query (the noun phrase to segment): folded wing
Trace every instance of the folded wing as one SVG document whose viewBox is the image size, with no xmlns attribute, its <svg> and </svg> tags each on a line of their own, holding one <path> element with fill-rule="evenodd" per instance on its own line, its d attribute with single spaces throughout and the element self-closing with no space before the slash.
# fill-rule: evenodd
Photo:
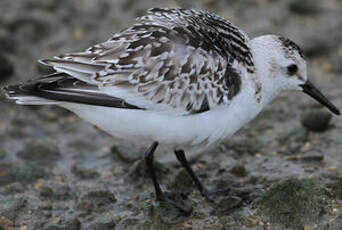
<svg viewBox="0 0 342 230">
<path fill-rule="evenodd" d="M 235 95 L 239 93 L 241 86 L 241 75 L 253 72 L 252 55 L 248 44 L 249 40 L 247 36 L 236 27 L 227 21 L 217 16 L 202 11 L 173 9 L 151 9 L 147 15 L 139 19 L 136 24 L 116 34 L 107 41 L 90 48 L 84 52 L 63 55 L 40 61 L 44 64 L 52 66 L 57 72 L 66 74 L 71 77 L 63 78 L 64 84 L 69 84 L 68 95 L 64 94 L 62 99 L 66 100 L 75 97 L 81 101 L 80 89 L 88 94 L 82 94 L 86 99 L 96 103 L 112 97 L 119 100 L 126 105 L 136 108 L 179 115 L 185 115 L 203 112 L 222 106 L 228 106 Z M 72 78 L 76 79 L 72 83 Z"/>
</svg>

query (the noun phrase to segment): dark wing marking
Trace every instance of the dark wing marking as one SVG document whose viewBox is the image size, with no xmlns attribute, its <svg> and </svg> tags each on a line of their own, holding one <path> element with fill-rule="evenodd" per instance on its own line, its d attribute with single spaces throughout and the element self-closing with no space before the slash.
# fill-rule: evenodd
<svg viewBox="0 0 342 230">
<path fill-rule="evenodd" d="M 69 102 L 93 105 L 119 108 L 128 109 L 142 109 L 138 107 L 127 103 L 122 99 L 109 96 L 100 91 L 97 86 L 91 85 L 71 77 L 64 73 L 55 74 L 43 77 L 24 84 L 13 85 L 5 87 L 5 90 L 9 98 L 16 98 L 25 97 L 25 96 L 42 98 L 54 101 L 58 101 Z"/>
</svg>

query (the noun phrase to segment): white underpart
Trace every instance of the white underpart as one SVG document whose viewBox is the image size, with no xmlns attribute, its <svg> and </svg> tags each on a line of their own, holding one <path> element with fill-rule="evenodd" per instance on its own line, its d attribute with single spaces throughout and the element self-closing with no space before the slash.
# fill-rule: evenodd
<svg viewBox="0 0 342 230">
<path fill-rule="evenodd" d="M 65 103 L 60 105 L 74 112 L 79 116 L 89 122 L 94 124 L 114 137 L 128 141 L 138 143 L 144 146 L 148 146 L 156 140 L 163 146 L 168 149 L 188 149 L 193 146 L 205 148 L 223 139 L 232 135 L 244 125 L 256 116 L 260 112 L 262 107 L 256 102 L 255 97 L 254 85 L 251 81 L 247 81 L 244 77 L 242 84 L 243 86 L 241 91 L 232 101 L 229 107 L 223 106 L 214 110 L 189 116 L 166 115 L 165 113 L 156 113 L 152 111 L 132 110 L 126 110 L 107 107 L 93 106 L 81 104 Z"/>
</svg>

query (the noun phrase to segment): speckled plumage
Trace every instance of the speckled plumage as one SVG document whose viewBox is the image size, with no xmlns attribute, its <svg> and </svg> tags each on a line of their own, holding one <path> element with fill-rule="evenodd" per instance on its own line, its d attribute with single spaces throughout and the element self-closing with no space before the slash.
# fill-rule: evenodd
<svg viewBox="0 0 342 230">
<path fill-rule="evenodd" d="M 240 91 L 241 85 L 240 75 L 254 72 L 253 58 L 249 45 L 249 38 L 240 30 L 229 22 L 215 15 L 203 11 L 176 9 L 151 9 L 146 16 L 137 19 L 137 23 L 117 33 L 107 41 L 89 48 L 86 52 L 62 55 L 51 59 L 42 60 L 42 62 L 52 66 L 58 71 L 67 73 L 80 80 L 96 85 L 105 90 L 112 90 L 113 96 L 122 98 L 129 103 L 133 102 L 130 98 L 134 97 L 134 104 L 140 108 L 160 111 L 162 110 L 183 115 L 201 112 L 223 105 L 228 105 L 233 97 Z"/>
</svg>

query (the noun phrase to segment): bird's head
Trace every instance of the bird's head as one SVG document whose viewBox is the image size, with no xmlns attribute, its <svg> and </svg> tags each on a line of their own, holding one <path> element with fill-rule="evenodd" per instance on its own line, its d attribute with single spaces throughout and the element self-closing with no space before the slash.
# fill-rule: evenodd
<svg viewBox="0 0 342 230">
<path fill-rule="evenodd" d="M 260 75 L 262 75 L 262 81 L 267 88 L 275 88 L 279 91 L 286 90 L 302 91 L 310 96 L 326 107 L 335 114 L 340 115 L 340 111 L 310 82 L 307 76 L 307 64 L 303 53 L 298 45 L 289 39 L 280 36 L 272 35 L 264 35 L 256 38 L 252 40 L 252 45 L 255 50 L 254 54 L 258 57 L 255 58 L 258 69 Z"/>
</svg>

